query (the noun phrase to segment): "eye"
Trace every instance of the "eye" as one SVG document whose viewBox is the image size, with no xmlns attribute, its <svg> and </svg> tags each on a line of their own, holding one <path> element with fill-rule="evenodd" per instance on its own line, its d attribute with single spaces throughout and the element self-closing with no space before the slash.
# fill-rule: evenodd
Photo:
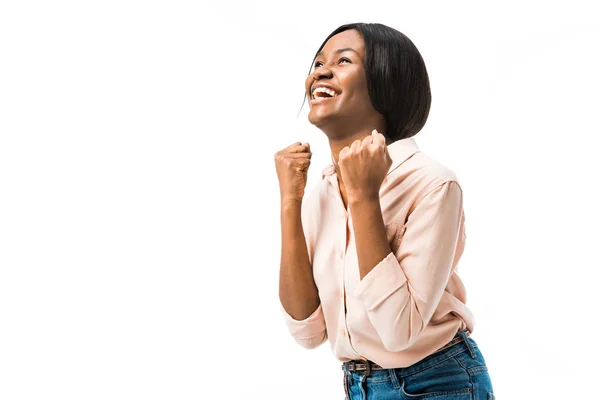
<svg viewBox="0 0 600 400">
<path fill-rule="evenodd" d="M 317 67 L 319 67 L 323 65 L 323 63 L 319 61 L 316 61 L 314 65 L 315 69 Z"/>
<path fill-rule="evenodd" d="M 351 60 L 347 58 L 343 57 L 345 58 L 341 58 L 339 61 L 339 63 L 342 63 L 344 61 L 351 63 Z"/>
</svg>

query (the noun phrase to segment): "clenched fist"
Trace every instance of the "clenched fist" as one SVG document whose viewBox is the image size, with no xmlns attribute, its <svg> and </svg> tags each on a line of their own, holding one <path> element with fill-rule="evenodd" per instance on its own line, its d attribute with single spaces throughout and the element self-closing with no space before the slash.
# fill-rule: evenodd
<svg viewBox="0 0 600 400">
<path fill-rule="evenodd" d="M 393 162 L 387 150 L 384 135 L 373 129 L 372 134 L 361 140 L 356 140 L 349 146 L 344 147 L 340 152 L 338 163 L 344 184 L 349 198 L 368 198 L 379 199 L 379 191 L 382 183 Z"/>
<path fill-rule="evenodd" d="M 312 155 L 309 143 L 303 143 L 297 142 L 277 152 L 274 156 L 279 183 L 282 202 L 290 200 L 302 200 L 307 181 L 307 172 L 310 165 L 310 159 Z"/>
</svg>

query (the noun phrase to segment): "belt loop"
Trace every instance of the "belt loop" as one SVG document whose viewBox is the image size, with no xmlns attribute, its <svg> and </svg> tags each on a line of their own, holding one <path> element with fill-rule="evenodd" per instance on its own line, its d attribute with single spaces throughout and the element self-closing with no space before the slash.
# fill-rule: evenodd
<svg viewBox="0 0 600 400">
<path fill-rule="evenodd" d="M 397 372 L 397 368 L 392 368 L 388 369 L 392 385 L 393 385 L 396 390 L 400 388 L 400 383 L 398 379 L 398 377 L 396 373 Z"/>
<path fill-rule="evenodd" d="M 467 347 L 472 358 L 476 358 L 476 353 L 473 345 L 468 339 L 467 333 L 468 331 L 469 330 L 465 329 L 459 332 L 463 339 L 465 344 Z"/>
</svg>

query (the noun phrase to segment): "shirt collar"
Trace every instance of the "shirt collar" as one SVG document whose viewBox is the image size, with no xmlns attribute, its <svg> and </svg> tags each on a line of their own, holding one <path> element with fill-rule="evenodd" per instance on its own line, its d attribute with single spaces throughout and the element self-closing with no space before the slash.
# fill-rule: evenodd
<svg viewBox="0 0 600 400">
<path fill-rule="evenodd" d="M 388 151 L 393 162 L 386 175 L 388 175 L 395 169 L 414 154 L 420 151 L 414 138 L 415 137 L 411 137 L 395 141 L 387 146 Z M 324 179 L 328 176 L 335 174 L 335 168 L 332 161 L 329 165 L 322 170 L 322 179 Z"/>
</svg>

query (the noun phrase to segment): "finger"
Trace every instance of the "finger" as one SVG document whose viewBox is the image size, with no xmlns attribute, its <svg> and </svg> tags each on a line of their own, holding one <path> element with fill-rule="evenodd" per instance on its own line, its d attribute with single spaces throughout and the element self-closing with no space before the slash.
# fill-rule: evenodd
<svg viewBox="0 0 600 400">
<path fill-rule="evenodd" d="M 283 164 L 285 167 L 294 169 L 299 170 L 306 168 L 310 165 L 311 161 L 307 158 L 303 159 L 296 159 L 288 158 L 284 160 L 283 159 Z"/>
<path fill-rule="evenodd" d="M 302 145 L 302 142 L 296 142 L 286 147 L 285 149 L 289 149 Z"/>
<path fill-rule="evenodd" d="M 309 145 L 306 143 L 302 144 L 295 144 L 286 148 L 286 152 L 295 153 L 307 152 L 310 151 Z"/>
<path fill-rule="evenodd" d="M 283 156 L 287 158 L 291 158 L 296 159 L 306 158 L 310 159 L 312 157 L 312 153 L 284 153 Z"/>
<path fill-rule="evenodd" d="M 301 144 L 303 143 L 297 142 L 284 149 L 288 152 L 296 153 L 309 151 L 310 149 L 309 144 L 307 143 Z"/>
<path fill-rule="evenodd" d="M 294 166 L 297 170 L 302 171 L 307 170 L 310 165 L 310 160 L 305 159 L 307 160 L 298 160 L 298 161 L 294 163 Z"/>
<path fill-rule="evenodd" d="M 372 133 L 373 140 L 373 144 L 377 144 L 376 145 L 385 147 L 385 139 L 384 135 L 376 131 L 378 130 L 374 129 Z"/>
<path fill-rule="evenodd" d="M 340 152 L 338 156 L 338 165 L 341 160 L 342 162 L 342 160 L 348 152 L 350 147 L 346 146 Z"/>
</svg>

